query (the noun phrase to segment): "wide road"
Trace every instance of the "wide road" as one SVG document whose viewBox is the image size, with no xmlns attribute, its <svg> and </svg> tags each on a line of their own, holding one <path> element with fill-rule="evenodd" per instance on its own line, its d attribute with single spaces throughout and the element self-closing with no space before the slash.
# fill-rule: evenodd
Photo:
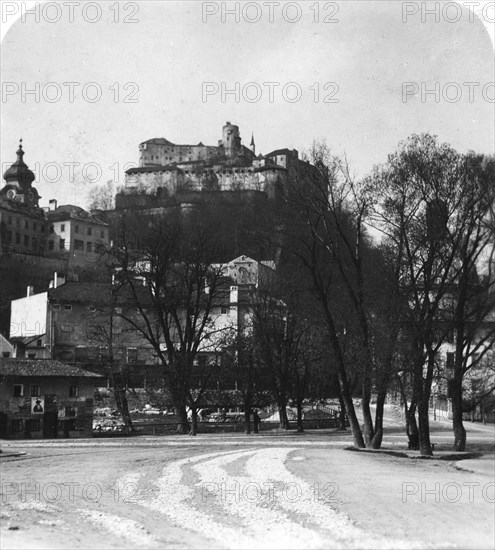
<svg viewBox="0 0 495 550">
<path fill-rule="evenodd" d="M 229 434 L 214 436 L 55 441 L 10 442 L 1 446 L 5 451 L 24 450 L 27 454 L 17 458 L 2 458 L 1 548 L 9 548 L 310 548 L 493 548 L 495 514 L 493 473 L 482 468 L 458 469 L 463 463 L 435 460 L 417 460 L 382 454 L 359 453 L 345 450 L 349 437 L 323 431 L 306 434 L 244 436 Z"/>
</svg>

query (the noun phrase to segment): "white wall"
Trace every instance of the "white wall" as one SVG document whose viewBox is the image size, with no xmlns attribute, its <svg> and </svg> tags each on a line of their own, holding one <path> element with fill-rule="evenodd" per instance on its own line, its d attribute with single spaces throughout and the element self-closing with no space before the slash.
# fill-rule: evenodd
<svg viewBox="0 0 495 550">
<path fill-rule="evenodd" d="M 47 292 L 12 301 L 11 306 L 10 338 L 15 337 L 26 337 L 45 334 L 46 330 L 47 311 L 48 303 Z"/>
</svg>

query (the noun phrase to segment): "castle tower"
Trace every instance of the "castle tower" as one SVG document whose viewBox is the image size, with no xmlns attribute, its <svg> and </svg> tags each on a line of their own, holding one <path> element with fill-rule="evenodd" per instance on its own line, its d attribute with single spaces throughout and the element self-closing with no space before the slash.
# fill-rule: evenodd
<svg viewBox="0 0 495 550">
<path fill-rule="evenodd" d="M 239 127 L 230 123 L 231 122 L 227 121 L 222 130 L 222 144 L 224 148 L 226 156 L 229 158 L 234 158 L 240 152 L 241 148 L 241 139 L 239 135 Z"/>
</svg>

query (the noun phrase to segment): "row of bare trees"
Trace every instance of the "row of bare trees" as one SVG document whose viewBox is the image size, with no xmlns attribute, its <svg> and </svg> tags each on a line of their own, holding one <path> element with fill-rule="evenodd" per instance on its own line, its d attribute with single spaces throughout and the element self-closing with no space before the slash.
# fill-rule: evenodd
<svg viewBox="0 0 495 550">
<path fill-rule="evenodd" d="M 312 282 L 312 291 L 333 350 L 333 358 L 356 446 L 380 447 L 383 435 L 383 413 L 386 396 L 392 382 L 400 374 L 400 383 L 407 386 L 407 430 L 412 448 L 419 448 L 422 454 L 432 454 L 429 430 L 429 404 L 434 376 L 440 360 L 440 353 L 450 335 L 454 334 L 455 362 L 451 385 L 456 450 L 464 450 L 466 438 L 462 422 L 462 391 L 465 374 L 489 353 L 495 341 L 495 324 L 490 318 L 494 305 L 493 255 L 494 251 L 493 213 L 494 201 L 494 160 L 473 153 L 461 154 L 429 135 L 411 137 L 367 178 L 354 179 L 345 159 L 333 156 L 325 144 L 314 144 L 309 154 L 312 167 L 296 182 L 288 195 L 291 217 L 301 223 L 289 234 L 294 262 L 304 265 Z M 349 381 L 358 365 L 363 424 L 361 428 L 355 411 Z M 354 357 L 345 354 L 344 343 L 349 331 L 353 334 Z M 377 397 L 374 423 L 370 409 L 371 394 Z"/>
</svg>

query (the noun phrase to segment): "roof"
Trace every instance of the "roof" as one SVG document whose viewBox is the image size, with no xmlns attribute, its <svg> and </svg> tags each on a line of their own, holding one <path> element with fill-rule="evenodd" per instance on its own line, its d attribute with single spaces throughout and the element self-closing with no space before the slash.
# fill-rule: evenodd
<svg viewBox="0 0 495 550">
<path fill-rule="evenodd" d="M 112 286 L 108 283 L 86 282 L 68 282 L 55 288 L 48 289 L 48 297 L 50 302 L 85 303 L 95 303 L 101 304 L 106 302 L 110 302 Z"/>
<path fill-rule="evenodd" d="M 11 338 L 11 342 L 20 343 L 26 345 L 26 346 L 38 339 L 46 334 L 45 332 L 42 333 L 37 335 L 31 336 L 15 336 Z"/>
<path fill-rule="evenodd" d="M 177 164 L 173 163 L 168 165 L 157 165 L 141 167 L 137 167 L 131 168 L 125 172 L 127 174 L 143 173 L 158 172 L 173 171 L 180 170 L 177 168 Z"/>
<path fill-rule="evenodd" d="M 141 144 L 154 143 L 156 144 L 170 146 L 174 145 L 174 143 L 173 143 L 168 140 L 164 138 L 152 138 L 141 143 Z"/>
<path fill-rule="evenodd" d="M 16 214 L 20 214 L 48 223 L 44 212 L 41 208 L 34 206 L 29 205 L 15 200 L 1 199 L 0 202 L 0 208 L 5 211 L 11 212 Z"/>
<path fill-rule="evenodd" d="M 102 225 L 107 226 L 109 225 L 107 223 L 95 217 L 85 210 L 77 206 L 73 205 L 60 205 L 57 209 L 53 211 L 49 211 L 47 214 L 49 221 L 62 221 L 72 219 L 79 220 Z"/>
<path fill-rule="evenodd" d="M 88 371 L 76 366 L 66 364 L 56 360 L 48 359 L 28 359 L 0 358 L 0 376 L 15 376 L 20 377 L 43 376 L 66 377 L 76 377 L 99 378 L 102 376 Z"/>
<path fill-rule="evenodd" d="M 266 155 L 264 155 L 265 158 L 279 155 L 292 155 L 293 153 L 290 149 L 286 148 L 282 148 L 282 149 L 275 150 L 271 152 Z"/>
</svg>

